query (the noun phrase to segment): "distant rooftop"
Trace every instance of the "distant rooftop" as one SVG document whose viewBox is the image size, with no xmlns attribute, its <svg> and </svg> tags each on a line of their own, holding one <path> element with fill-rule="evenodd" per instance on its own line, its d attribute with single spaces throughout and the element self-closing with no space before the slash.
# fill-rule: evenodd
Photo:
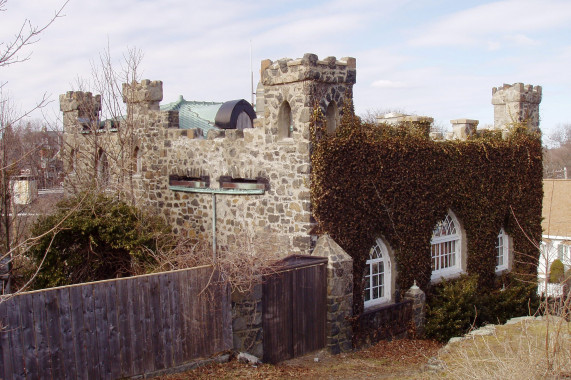
<svg viewBox="0 0 571 380">
<path fill-rule="evenodd" d="M 215 125 L 215 118 L 218 111 L 223 103 L 219 102 L 191 101 L 185 100 L 182 95 L 181 95 L 177 101 L 161 105 L 160 108 L 163 111 L 170 111 L 179 110 L 179 128 L 184 129 L 193 129 L 200 128 L 206 136 L 208 131 L 218 129 Z"/>
<path fill-rule="evenodd" d="M 544 235 L 559 236 L 571 239 L 571 180 L 543 179 L 543 186 L 544 193 L 543 204 L 543 210 L 542 214 L 543 218 L 542 225 Z"/>
</svg>

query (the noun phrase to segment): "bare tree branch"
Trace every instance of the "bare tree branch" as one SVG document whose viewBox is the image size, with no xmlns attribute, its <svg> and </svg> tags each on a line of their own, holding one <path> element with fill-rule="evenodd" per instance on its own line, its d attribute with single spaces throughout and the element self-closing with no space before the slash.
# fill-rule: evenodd
<svg viewBox="0 0 571 380">
<path fill-rule="evenodd" d="M 31 21 L 27 19 L 23 22 L 19 30 L 11 41 L 0 43 L 0 67 L 2 67 L 17 63 L 26 61 L 30 59 L 31 52 L 22 57 L 18 55 L 27 47 L 39 41 L 39 35 L 55 22 L 56 19 L 64 16 L 62 13 L 69 0 L 67 0 L 55 13 L 53 17 L 46 23 L 40 26 L 32 25 Z M 4 7 L 8 0 L 2 0 L 0 3 L 0 10 L 5 11 Z"/>
</svg>

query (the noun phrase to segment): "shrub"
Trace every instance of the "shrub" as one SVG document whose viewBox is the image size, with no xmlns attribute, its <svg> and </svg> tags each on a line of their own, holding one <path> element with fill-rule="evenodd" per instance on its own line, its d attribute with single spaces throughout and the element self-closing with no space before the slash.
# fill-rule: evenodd
<svg viewBox="0 0 571 380">
<path fill-rule="evenodd" d="M 458 336 L 462 335 L 468 331 L 474 320 L 476 299 L 476 293 L 478 285 L 477 276 L 462 276 L 461 278 L 452 281 L 444 280 L 432 289 L 432 295 L 429 299 L 427 310 L 427 320 L 425 329 L 427 336 L 442 342 L 449 340 L 452 336 Z"/>
<path fill-rule="evenodd" d="M 464 335 L 473 327 L 478 327 L 487 323 L 502 324 L 512 317 L 528 315 L 536 310 L 539 302 L 536 292 L 536 284 L 519 281 L 509 274 L 496 279 L 505 286 L 495 286 L 491 288 L 478 286 L 478 280 L 476 275 L 463 276 L 458 279 L 443 282 L 433 286 L 429 299 L 427 313 L 426 332 L 427 336 L 443 342 L 448 341 L 451 337 Z"/>
<path fill-rule="evenodd" d="M 28 249 L 27 254 L 35 264 L 37 273 L 31 285 L 37 289 L 129 276 L 139 271 L 144 271 L 144 267 L 151 261 L 151 252 L 155 249 L 157 239 L 169 231 L 163 220 L 157 216 L 149 215 L 119 200 L 101 195 L 96 195 L 83 193 L 59 203 L 54 214 L 40 219 L 32 228 L 32 234 L 39 237 L 34 245 Z"/>
<path fill-rule="evenodd" d="M 558 259 L 555 259 L 551 264 L 550 269 L 550 273 L 549 282 L 554 283 L 559 283 L 563 280 L 565 271 L 563 263 Z"/>
</svg>

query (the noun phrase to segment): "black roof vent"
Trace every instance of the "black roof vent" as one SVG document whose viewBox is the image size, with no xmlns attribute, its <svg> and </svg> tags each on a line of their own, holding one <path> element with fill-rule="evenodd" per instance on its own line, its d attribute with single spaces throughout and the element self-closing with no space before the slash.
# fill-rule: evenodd
<svg viewBox="0 0 571 380">
<path fill-rule="evenodd" d="M 251 104 L 243 99 L 238 100 L 234 100 L 223 103 L 216 114 L 215 121 L 216 126 L 223 129 L 238 129 L 253 128 L 252 120 L 256 118 L 255 112 Z"/>
</svg>

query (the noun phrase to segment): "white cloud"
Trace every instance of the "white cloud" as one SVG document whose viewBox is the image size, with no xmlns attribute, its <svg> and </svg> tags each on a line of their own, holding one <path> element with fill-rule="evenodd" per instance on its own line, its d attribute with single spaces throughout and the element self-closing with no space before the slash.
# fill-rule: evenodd
<svg viewBox="0 0 571 380">
<path fill-rule="evenodd" d="M 417 28 L 413 32 L 414 36 L 408 42 L 414 46 L 430 46 L 471 45 L 486 44 L 490 37 L 500 38 L 504 35 L 514 35 L 543 30 L 565 25 L 571 21 L 571 2 L 564 0 L 504 0 L 481 5 L 444 16 L 435 21 Z"/>
<path fill-rule="evenodd" d="M 399 88 L 405 88 L 410 87 L 409 85 L 404 82 L 381 79 L 382 80 L 377 80 L 371 83 L 371 87 L 382 88 L 394 88 L 392 89 Z"/>
<path fill-rule="evenodd" d="M 521 34 L 514 34 L 505 36 L 505 39 L 515 44 L 515 45 L 524 46 L 534 46 L 539 44 L 539 42 L 525 35 L 520 33 Z"/>
</svg>

